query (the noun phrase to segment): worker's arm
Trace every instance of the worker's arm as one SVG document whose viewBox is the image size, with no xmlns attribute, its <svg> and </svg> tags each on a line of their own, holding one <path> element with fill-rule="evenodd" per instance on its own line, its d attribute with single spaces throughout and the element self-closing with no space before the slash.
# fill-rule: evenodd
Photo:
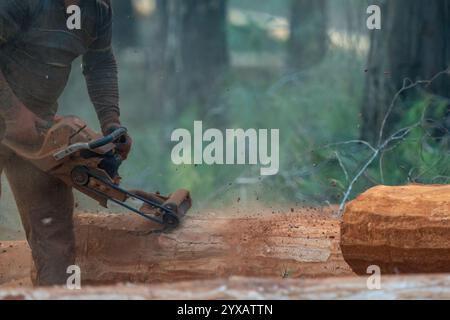
<svg viewBox="0 0 450 320">
<path fill-rule="evenodd" d="M 107 48 L 103 50 L 91 50 L 83 56 L 83 69 L 90 98 L 94 106 L 103 131 L 105 131 L 109 125 L 113 123 L 120 124 L 119 119 L 120 115 L 117 66 L 115 58 L 111 48 Z"/>
<path fill-rule="evenodd" d="M 84 73 L 90 98 L 95 108 L 103 133 L 107 135 L 111 131 L 121 126 L 120 117 L 118 79 L 118 74 L 116 60 L 111 46 L 112 38 L 112 10 L 109 1 L 105 1 L 102 5 L 101 13 L 98 18 L 99 29 L 98 32 L 98 37 L 90 47 L 88 52 L 83 57 L 83 73 Z M 128 135 L 122 143 L 117 145 L 118 150 L 122 155 L 126 159 L 131 147 L 131 139 Z"/>
<path fill-rule="evenodd" d="M 117 66 L 111 45 L 112 31 L 112 11 L 108 3 L 104 3 L 100 10 L 101 14 L 97 17 L 99 28 L 97 31 L 98 37 L 90 47 L 88 51 L 83 57 L 83 73 L 84 73 L 90 98 L 94 106 L 103 131 L 105 130 L 107 126 L 114 122 L 119 123 L 119 118 L 120 114 L 119 103 L 118 76 Z"/>
</svg>

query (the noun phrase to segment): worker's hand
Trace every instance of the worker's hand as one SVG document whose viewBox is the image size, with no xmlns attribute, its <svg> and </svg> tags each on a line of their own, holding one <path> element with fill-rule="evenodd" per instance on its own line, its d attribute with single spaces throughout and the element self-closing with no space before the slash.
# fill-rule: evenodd
<svg viewBox="0 0 450 320">
<path fill-rule="evenodd" d="M 55 123 L 60 121 L 64 119 L 64 117 L 59 115 L 55 115 L 53 118 L 53 122 Z"/>
<path fill-rule="evenodd" d="M 131 149 L 132 145 L 133 142 L 131 137 L 127 133 L 119 138 L 118 140 L 114 142 L 116 147 L 116 150 L 123 160 L 126 160 Z M 112 133 L 112 132 L 121 127 L 123 127 L 119 124 L 117 123 L 113 123 L 107 126 L 106 126 L 104 130 L 103 130 L 105 135 Z"/>
<path fill-rule="evenodd" d="M 5 125 L 5 131 L 4 138 L 19 144 L 33 147 L 40 146 L 43 141 L 43 133 L 48 127 L 48 122 L 40 118 L 21 103 L 19 103 L 6 112 L 3 117 Z"/>
</svg>

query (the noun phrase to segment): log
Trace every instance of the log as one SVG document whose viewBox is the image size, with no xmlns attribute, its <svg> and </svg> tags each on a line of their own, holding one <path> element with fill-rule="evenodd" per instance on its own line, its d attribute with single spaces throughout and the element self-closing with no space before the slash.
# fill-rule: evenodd
<svg viewBox="0 0 450 320">
<path fill-rule="evenodd" d="M 83 285 L 104 285 L 122 282 L 133 283 L 154 283 L 204 279 L 225 278 L 232 276 L 288 278 L 320 277 L 349 275 L 353 273 L 342 257 L 339 246 L 339 220 L 331 217 L 329 212 L 317 212 L 301 210 L 286 213 L 275 213 L 264 211 L 251 215 L 243 213 L 199 214 L 189 216 L 178 229 L 168 233 L 160 233 L 160 227 L 134 214 L 77 214 L 74 219 L 76 236 L 77 264 L 81 269 L 81 280 Z M 0 284 L 29 283 L 23 281 L 25 275 L 29 275 L 30 263 L 30 254 L 25 242 L 10 242 L 13 246 L 8 252 L 8 259 L 11 263 L 0 265 Z M 16 272 L 19 265 L 20 273 Z M 20 253 L 17 257 L 14 252 Z"/>
<path fill-rule="evenodd" d="M 357 274 L 365 274 L 369 265 L 379 265 L 383 274 L 411 273 L 445 273 L 450 272 L 450 185 L 409 185 L 398 187 L 379 186 L 371 189 L 358 197 L 347 206 L 341 226 L 341 248 L 345 260 Z"/>
<path fill-rule="evenodd" d="M 157 231 L 161 228 L 133 214 L 107 215 L 79 214 L 76 218 L 77 254 L 77 263 L 81 267 L 83 284 L 105 284 L 121 282 L 135 282 L 154 283 L 236 276 L 292 278 L 307 277 L 320 277 L 353 274 L 343 259 L 339 247 L 339 220 L 331 218 L 329 214 L 309 214 L 304 211 L 282 214 L 264 213 L 240 216 L 225 214 L 200 214 L 187 217 L 182 226 L 170 233 L 161 233 Z"/>
<path fill-rule="evenodd" d="M 366 285 L 367 277 L 347 277 L 308 279 L 279 279 L 268 278 L 264 279 L 235 277 L 227 279 L 199 280 L 165 284 L 100 286 L 96 287 L 84 287 L 80 290 L 70 290 L 59 287 L 34 289 L 30 288 L 0 288 L 0 300 L 40 300 L 44 299 L 48 300 L 67 299 L 88 300 L 93 299 L 118 300 L 122 299 L 131 300 L 154 299 L 162 300 L 166 299 L 175 300 L 218 299 L 224 300 L 233 299 L 245 300 L 302 299 L 318 300 L 323 299 L 402 299 L 450 299 L 450 275 L 387 276 L 382 277 L 381 290 L 369 290 Z M 184 306 L 184 300 L 180 305 Z"/>
<path fill-rule="evenodd" d="M 150 283 L 238 276 L 291 278 L 308 277 L 321 277 L 353 274 L 343 259 L 339 247 L 339 220 L 332 218 L 329 212 L 318 213 L 301 210 L 285 213 L 275 213 L 255 209 L 256 214 L 239 213 L 197 214 L 187 217 L 182 226 L 170 233 L 158 233 L 159 227 L 134 214 L 76 214 L 75 219 L 77 262 L 81 269 L 82 284 L 110 284 L 119 282 Z M 30 253 L 25 241 L 4 243 L 5 246 L 13 246 L 0 256 L 0 285 L 17 282 L 25 283 L 23 279 L 30 274 Z"/>
<path fill-rule="evenodd" d="M 0 285 L 16 285 L 20 286 L 25 285 L 31 285 L 30 275 L 31 263 L 31 253 L 26 241 L 0 241 Z"/>
</svg>

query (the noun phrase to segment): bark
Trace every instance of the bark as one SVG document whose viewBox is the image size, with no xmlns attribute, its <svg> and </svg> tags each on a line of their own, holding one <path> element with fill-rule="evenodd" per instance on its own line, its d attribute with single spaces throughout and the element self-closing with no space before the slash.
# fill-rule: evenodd
<svg viewBox="0 0 450 320">
<path fill-rule="evenodd" d="M 388 108 L 395 94 L 402 86 L 406 77 L 411 81 L 431 79 L 435 74 L 448 68 L 450 64 L 450 19 L 450 0 L 439 1 L 411 0 L 397 0 L 395 1 L 375 1 L 381 6 L 382 22 L 382 30 L 371 30 L 371 45 L 368 60 L 366 86 L 362 108 L 363 124 L 361 134 L 362 138 L 372 143 L 377 143 L 379 130 Z M 391 133 L 406 111 L 412 105 L 411 101 L 417 97 L 418 92 L 413 90 L 402 96 L 387 124 L 386 134 Z M 438 79 L 430 86 L 424 89 L 428 92 L 438 96 L 449 97 L 450 78 L 446 76 Z"/>
<path fill-rule="evenodd" d="M 0 300 L 49 299 L 53 300 L 62 299 L 115 299 L 138 300 L 146 299 L 171 300 L 209 300 L 213 299 L 228 300 L 236 299 L 241 300 L 265 300 L 288 299 L 299 300 L 304 299 L 315 300 L 354 299 L 358 300 L 373 299 L 450 299 L 450 275 L 424 275 L 422 276 L 383 276 L 380 290 L 368 290 L 367 285 L 367 277 L 353 277 L 317 279 L 263 279 L 234 277 L 227 279 L 182 282 L 170 284 L 157 284 L 141 286 L 129 285 L 124 285 L 100 287 L 82 287 L 82 290 L 68 290 L 64 288 L 41 288 L 37 289 L 25 288 L 0 288 Z"/>
<path fill-rule="evenodd" d="M 360 196 L 349 204 L 344 215 L 341 230 L 341 247 L 344 258 L 356 274 L 366 274 L 368 266 L 375 265 L 380 266 L 382 274 L 415 273 L 450 273 L 450 185 L 411 185 L 400 187 L 391 187 L 381 186 L 373 188 Z"/>
<path fill-rule="evenodd" d="M 288 45 L 288 63 L 289 67 L 297 69 L 302 69 L 320 62 L 324 56 L 328 47 L 327 22 L 326 10 L 327 4 L 327 0 L 292 0 L 291 4 L 290 37 Z"/>
</svg>

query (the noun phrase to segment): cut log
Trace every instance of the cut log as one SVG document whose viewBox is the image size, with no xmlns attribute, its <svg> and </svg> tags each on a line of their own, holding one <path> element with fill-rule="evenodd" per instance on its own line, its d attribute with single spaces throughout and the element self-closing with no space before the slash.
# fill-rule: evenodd
<svg viewBox="0 0 450 320">
<path fill-rule="evenodd" d="M 232 276 L 293 278 L 349 275 L 353 273 L 342 257 L 339 247 L 339 220 L 332 218 L 329 212 L 321 213 L 303 210 L 293 212 L 281 213 L 263 212 L 259 214 L 200 214 L 189 216 L 179 228 L 169 233 L 158 232 L 159 227 L 134 214 L 109 215 L 105 214 L 76 214 L 75 219 L 75 228 L 77 243 L 77 264 L 81 269 L 82 285 L 101 285 L 122 282 L 145 283 L 153 283 L 203 279 L 224 278 Z M 17 262 L 0 265 L 0 285 L 23 279 L 23 275 L 29 273 L 30 254 L 25 242 L 12 242 L 20 255 L 14 258 L 14 248 L 8 250 L 8 260 Z M 21 265 L 20 275 L 15 267 Z"/>
<path fill-rule="evenodd" d="M 202 280 L 163 284 L 139 285 L 125 285 L 90 287 L 84 287 L 80 290 L 70 290 L 60 287 L 31 289 L 33 288 L 0 288 L 0 300 L 48 299 L 53 300 L 62 299 L 79 300 L 102 299 L 113 300 L 124 299 L 129 300 L 156 299 L 161 300 L 168 299 L 173 300 L 220 299 L 224 300 L 235 299 L 243 300 L 302 299 L 311 299 L 315 300 L 324 299 L 426 299 L 450 299 L 450 275 L 423 275 L 419 276 L 386 276 L 382 278 L 381 290 L 369 290 L 366 283 L 367 277 L 345 277 L 314 279 L 265 279 L 234 277 L 228 279 Z"/>
<path fill-rule="evenodd" d="M 346 261 L 357 274 L 365 274 L 369 265 L 379 265 L 383 274 L 408 273 L 445 273 L 450 272 L 450 185 L 410 185 L 399 187 L 378 186 L 361 195 L 347 206 L 341 226 L 341 248 Z"/>
<path fill-rule="evenodd" d="M 77 253 L 79 266 L 81 267 L 83 283 L 102 284 L 121 282 L 166 282 L 236 276 L 295 278 L 302 277 L 320 277 L 353 274 L 342 258 L 339 247 L 339 221 L 324 214 L 309 214 L 302 212 L 283 214 L 256 214 L 244 217 L 204 214 L 187 217 L 182 226 L 170 233 L 160 233 L 156 231 L 160 228 L 136 215 L 103 215 L 81 214 L 76 217 Z"/>
</svg>

